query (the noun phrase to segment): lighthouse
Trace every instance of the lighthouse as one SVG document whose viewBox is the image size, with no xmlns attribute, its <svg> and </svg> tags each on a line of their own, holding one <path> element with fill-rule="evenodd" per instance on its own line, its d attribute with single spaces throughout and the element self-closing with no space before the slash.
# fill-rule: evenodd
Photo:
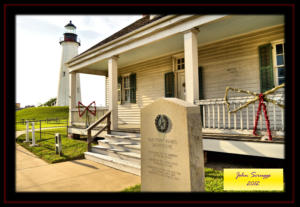
<svg viewBox="0 0 300 207">
<path fill-rule="evenodd" d="M 78 54 L 78 47 L 80 46 L 80 42 L 78 38 L 77 37 L 76 31 L 76 27 L 71 21 L 66 25 L 65 26 L 65 31 L 62 38 L 60 38 L 60 42 L 59 42 L 62 47 L 61 65 L 60 67 L 59 76 L 58 89 L 56 105 L 59 106 L 68 106 L 69 104 L 69 72 L 65 62 L 67 62 Z M 76 74 L 76 103 L 81 100 L 81 96 L 80 81 L 79 74 Z"/>
</svg>

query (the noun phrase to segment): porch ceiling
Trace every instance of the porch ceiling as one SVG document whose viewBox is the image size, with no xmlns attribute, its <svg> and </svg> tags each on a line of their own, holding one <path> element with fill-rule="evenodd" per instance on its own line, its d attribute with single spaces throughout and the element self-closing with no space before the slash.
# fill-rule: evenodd
<svg viewBox="0 0 300 207">
<path fill-rule="evenodd" d="M 221 20 L 206 24 L 199 27 L 200 31 L 198 35 L 198 44 L 200 48 L 202 45 L 228 38 L 245 33 L 260 29 L 277 25 L 284 24 L 284 15 L 232 15 Z M 118 63 L 118 67 L 121 68 L 125 66 L 133 64 L 164 55 L 178 52 L 182 52 L 184 48 L 183 41 L 183 33 L 178 33 L 176 34 L 144 46 L 133 49 L 119 55 Z M 102 60 L 86 67 L 78 70 L 78 72 L 97 74 L 97 71 L 99 71 L 98 75 L 102 75 L 107 74 L 103 71 L 107 71 L 107 60 Z"/>
</svg>

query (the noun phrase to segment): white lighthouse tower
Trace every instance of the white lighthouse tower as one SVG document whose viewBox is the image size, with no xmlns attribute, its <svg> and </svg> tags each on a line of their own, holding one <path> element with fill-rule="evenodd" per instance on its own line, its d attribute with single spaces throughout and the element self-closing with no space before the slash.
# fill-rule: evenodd
<svg viewBox="0 0 300 207">
<path fill-rule="evenodd" d="M 78 54 L 78 48 L 80 44 L 79 40 L 77 40 L 76 28 L 74 24 L 73 25 L 71 20 L 66 26 L 65 24 L 65 29 L 64 36 L 60 39 L 60 43 L 62 47 L 62 53 L 60 70 L 59 75 L 58 91 L 56 105 L 59 106 L 68 106 L 69 104 L 69 72 L 65 62 L 67 62 L 71 59 Z M 76 86 L 76 105 L 80 100 L 81 102 L 81 96 L 80 81 L 79 74 L 77 74 L 76 81 L 77 79 Z"/>
</svg>

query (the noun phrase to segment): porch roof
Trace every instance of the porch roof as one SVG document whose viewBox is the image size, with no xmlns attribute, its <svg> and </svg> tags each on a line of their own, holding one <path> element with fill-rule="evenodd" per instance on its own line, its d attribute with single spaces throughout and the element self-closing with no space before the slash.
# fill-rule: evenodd
<svg viewBox="0 0 300 207">
<path fill-rule="evenodd" d="M 113 56 L 118 56 L 118 66 L 119 68 L 134 64 L 165 55 L 170 54 L 182 53 L 184 48 L 183 41 L 183 33 L 190 29 L 196 28 L 200 30 L 198 34 L 198 47 L 214 42 L 230 38 L 246 33 L 260 29 L 284 24 L 284 15 L 168 15 L 166 16 L 158 16 L 152 20 L 147 20 L 147 16 L 130 25 L 122 30 L 107 38 L 78 56 L 77 56 L 67 63 L 71 72 L 75 72 L 103 75 L 107 75 L 107 59 Z"/>
</svg>

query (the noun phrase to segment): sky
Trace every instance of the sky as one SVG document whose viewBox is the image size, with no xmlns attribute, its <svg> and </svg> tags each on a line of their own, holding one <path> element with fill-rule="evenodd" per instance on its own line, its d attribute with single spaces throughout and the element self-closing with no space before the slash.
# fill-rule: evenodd
<svg viewBox="0 0 300 207">
<path fill-rule="evenodd" d="M 59 15 L 17 15 L 16 18 L 16 97 L 16 103 L 20 103 L 22 108 L 28 105 L 38 105 L 47 101 L 51 98 L 55 98 L 57 95 L 59 74 L 62 49 L 58 39 L 63 36 L 64 31 L 64 27 L 71 20 L 76 27 L 76 31 L 81 44 L 78 50 L 79 54 L 83 52 L 99 42 L 142 17 L 142 15 L 86 15 L 82 16 L 78 15 L 71 15 L 67 16 Z M 105 78 L 102 76 L 80 74 L 82 104 L 87 105 L 95 100 L 97 106 L 105 106 Z"/>
</svg>

